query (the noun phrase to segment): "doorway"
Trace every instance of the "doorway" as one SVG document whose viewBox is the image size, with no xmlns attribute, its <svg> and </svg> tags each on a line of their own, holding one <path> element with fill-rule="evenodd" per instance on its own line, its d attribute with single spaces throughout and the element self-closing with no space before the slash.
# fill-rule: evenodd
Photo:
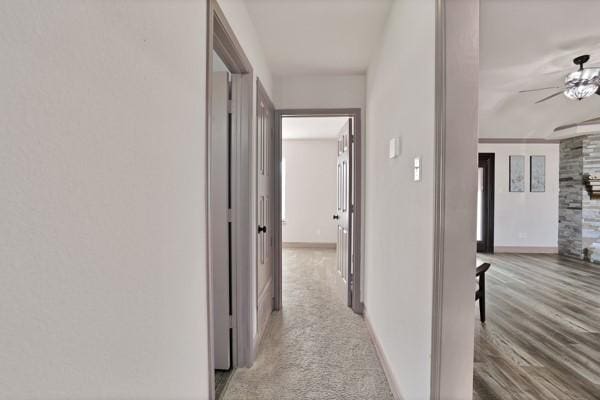
<svg viewBox="0 0 600 400">
<path fill-rule="evenodd" d="M 276 114 L 277 133 L 275 154 L 278 168 L 276 191 L 277 198 L 281 199 L 276 210 L 277 219 L 282 224 L 276 235 L 276 252 L 274 271 L 275 282 L 274 307 L 277 311 L 282 308 L 282 281 L 283 267 L 281 247 L 304 247 L 336 249 L 337 290 L 343 302 L 357 313 L 362 313 L 363 307 L 361 293 L 361 161 L 360 109 L 322 109 L 318 110 L 279 110 Z M 308 174 L 319 161 L 314 155 L 329 148 L 331 154 L 324 155 L 330 165 L 330 172 L 323 167 L 322 176 L 305 177 L 313 182 L 301 187 L 294 184 L 292 175 L 296 173 L 296 179 Z M 299 157 L 294 149 L 301 142 L 306 151 Z M 284 141 L 287 155 L 283 157 Z M 317 146 L 316 140 L 324 141 Z M 313 204 L 308 212 L 309 203 Z"/>
<path fill-rule="evenodd" d="M 477 252 L 484 253 L 494 253 L 494 186 L 495 174 L 494 169 L 495 161 L 495 157 L 494 153 L 479 153 L 478 158 L 478 180 L 477 203 Z"/>
<path fill-rule="evenodd" d="M 208 191 L 207 195 L 208 243 L 208 331 L 210 399 L 217 399 L 233 369 L 251 365 L 253 358 L 252 317 L 253 309 L 250 300 L 253 289 L 252 280 L 253 250 L 248 235 L 253 224 L 254 193 L 251 184 L 253 180 L 253 93 L 254 77 L 252 67 L 216 1 L 210 0 L 208 4 L 208 36 L 206 76 L 207 84 L 207 171 Z"/>
<path fill-rule="evenodd" d="M 230 107 L 232 90 L 232 75 L 218 54 L 213 51 L 211 104 L 210 167 L 210 233 L 213 298 L 213 333 L 215 381 L 215 390 L 217 399 L 225 387 L 231 375 L 233 367 L 232 356 L 233 335 L 231 321 L 232 315 L 231 233 L 232 223 L 228 215 L 231 204 L 231 119 Z"/>
</svg>

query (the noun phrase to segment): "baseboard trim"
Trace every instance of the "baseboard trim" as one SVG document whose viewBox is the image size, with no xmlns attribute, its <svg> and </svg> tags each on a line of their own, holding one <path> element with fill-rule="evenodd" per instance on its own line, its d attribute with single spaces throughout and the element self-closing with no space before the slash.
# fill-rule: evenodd
<svg viewBox="0 0 600 400">
<path fill-rule="evenodd" d="M 373 343 L 376 350 L 377 356 L 382 366 L 389 385 L 395 400 L 403 400 L 403 398 L 400 394 L 399 386 L 393 375 L 389 362 L 386 356 L 382 346 L 379 340 L 375 334 L 366 309 L 363 305 L 363 316 L 370 338 Z"/>
<path fill-rule="evenodd" d="M 494 246 L 494 253 L 513 253 L 536 254 L 558 254 L 558 247 L 524 246 Z"/>
<path fill-rule="evenodd" d="M 309 242 L 283 242 L 282 245 L 283 248 L 306 248 L 327 249 L 336 249 L 336 243 L 329 243 Z"/>
</svg>

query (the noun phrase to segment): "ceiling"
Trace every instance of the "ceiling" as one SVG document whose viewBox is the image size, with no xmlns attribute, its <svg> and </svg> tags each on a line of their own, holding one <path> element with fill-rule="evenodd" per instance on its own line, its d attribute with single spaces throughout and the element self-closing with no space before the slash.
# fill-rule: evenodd
<svg viewBox="0 0 600 400">
<path fill-rule="evenodd" d="M 552 90 L 522 94 L 518 94 L 518 90 L 561 85 L 567 73 L 576 70 L 571 59 L 582 54 L 591 54 L 591 61 L 585 66 L 600 66 L 600 0 L 482 0 L 480 22 L 480 138 L 551 138 L 554 128 L 600 116 L 600 95 L 579 101 L 569 100 L 561 95 L 543 103 L 533 104 L 538 100 L 556 92 Z"/>
<path fill-rule="evenodd" d="M 282 139 L 304 139 L 308 140 L 329 139 L 336 139 L 344 124 L 348 121 L 348 117 L 284 117 L 282 120 Z"/>
<path fill-rule="evenodd" d="M 366 71 L 372 52 L 380 38 L 392 0 L 246 0 L 246 4 L 258 34 L 272 72 L 276 75 L 343 74 L 362 73 Z"/>
</svg>

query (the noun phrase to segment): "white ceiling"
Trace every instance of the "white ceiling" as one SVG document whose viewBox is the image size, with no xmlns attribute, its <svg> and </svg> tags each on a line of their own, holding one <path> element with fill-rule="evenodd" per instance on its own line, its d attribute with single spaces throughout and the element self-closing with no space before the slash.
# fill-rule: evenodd
<svg viewBox="0 0 600 400">
<path fill-rule="evenodd" d="M 282 120 L 282 139 L 306 139 L 310 140 L 325 139 L 333 139 L 337 138 L 344 124 L 348 121 L 348 117 L 284 117 Z"/>
<path fill-rule="evenodd" d="M 518 95 L 518 90 L 561 85 L 567 73 L 576 70 L 571 59 L 582 54 L 591 54 L 591 61 L 585 66 L 600 66 L 600 1 L 594 0 L 481 0 L 480 47 L 480 138 L 551 138 L 555 127 L 600 116 L 600 95 L 579 101 L 569 100 L 562 95 L 540 104 L 533 103 L 558 90 L 551 90 Z"/>
<path fill-rule="evenodd" d="M 275 75 L 363 73 L 366 69 L 372 53 L 381 35 L 389 8 L 392 0 L 246 0 L 247 7 L 252 18 L 270 67 Z"/>
</svg>

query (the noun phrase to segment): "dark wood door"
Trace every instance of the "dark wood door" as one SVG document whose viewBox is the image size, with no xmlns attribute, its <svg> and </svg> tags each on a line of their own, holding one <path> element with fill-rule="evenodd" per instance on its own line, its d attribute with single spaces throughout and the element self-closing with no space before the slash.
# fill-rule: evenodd
<svg viewBox="0 0 600 400">
<path fill-rule="evenodd" d="M 477 216 L 477 251 L 485 253 L 493 253 L 494 249 L 494 173 L 495 157 L 494 153 L 480 153 L 478 159 L 478 171 Z"/>
</svg>

